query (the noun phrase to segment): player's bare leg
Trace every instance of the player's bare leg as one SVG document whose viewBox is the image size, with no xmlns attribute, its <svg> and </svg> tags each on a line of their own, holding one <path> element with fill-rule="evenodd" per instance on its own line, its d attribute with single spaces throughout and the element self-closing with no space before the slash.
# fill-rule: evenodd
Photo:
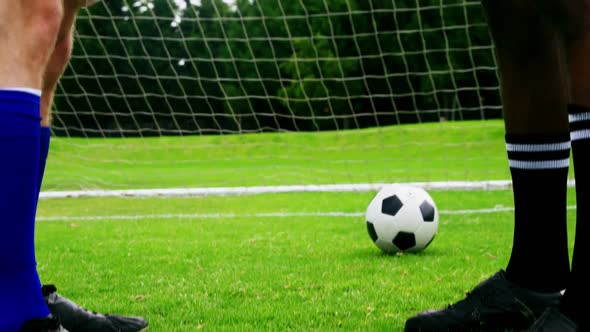
<svg viewBox="0 0 590 332">
<path fill-rule="evenodd" d="M 569 98 L 569 86 L 563 45 L 560 32 L 533 0 L 483 0 L 484 6 L 496 48 L 496 56 L 500 73 L 500 83 L 504 109 L 508 158 L 513 181 L 515 216 L 513 247 L 506 271 L 501 271 L 479 285 L 464 299 L 443 310 L 425 312 L 409 319 L 405 331 L 484 330 L 492 328 L 507 329 L 523 329 L 529 327 L 549 307 L 557 307 L 560 300 L 560 291 L 565 289 L 569 274 L 566 217 L 567 176 L 569 165 L 570 143 L 566 106 Z"/>
<path fill-rule="evenodd" d="M 43 72 L 54 47 L 63 11 L 62 0 L 15 0 L 0 2 L 0 88 L 0 152 L 2 156 L 0 166 L 0 223 L 2 227 L 2 238 L 0 242 L 0 283 L 4 285 L 0 307 L 0 330 L 9 332 L 20 331 L 59 331 L 61 328 L 57 322 L 49 320 L 49 311 L 42 296 L 39 279 L 36 270 L 34 247 L 34 219 L 36 203 L 37 176 L 39 160 L 39 128 L 40 94 Z"/>
<path fill-rule="evenodd" d="M 26 87 L 34 89 L 41 89 L 43 74 L 49 58 L 54 48 L 63 12 L 62 0 L 18 0 L 0 3 L 0 41 L 3 47 L 0 53 L 0 88 Z"/>
<path fill-rule="evenodd" d="M 40 162 L 37 188 L 39 193 L 44 173 L 46 159 L 49 151 L 51 116 L 51 111 L 56 87 L 70 59 L 73 45 L 73 34 L 76 15 L 81 6 L 88 4 L 88 1 L 70 0 L 64 3 L 63 17 L 54 49 L 49 59 L 43 76 L 41 102 L 41 109 Z M 105 315 L 88 310 L 71 301 L 59 295 L 54 285 L 43 285 L 42 292 L 48 307 L 54 317 L 58 318 L 62 325 L 70 332 L 134 332 L 146 330 L 148 323 L 140 317 L 113 315 Z"/>
<path fill-rule="evenodd" d="M 41 108 L 42 126 L 46 127 L 50 126 L 51 122 L 50 115 L 55 92 L 58 83 L 70 59 L 73 46 L 73 33 L 75 21 L 80 5 L 77 1 L 65 1 L 64 6 L 63 17 L 56 40 L 55 46 L 49 58 L 43 75 L 42 88 Z"/>
</svg>

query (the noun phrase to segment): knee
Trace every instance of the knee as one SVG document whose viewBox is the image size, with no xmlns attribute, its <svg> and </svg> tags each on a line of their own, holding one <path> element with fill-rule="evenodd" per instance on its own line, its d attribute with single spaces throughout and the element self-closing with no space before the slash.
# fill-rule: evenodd
<svg viewBox="0 0 590 332">
<path fill-rule="evenodd" d="M 35 41 L 39 48 L 41 48 L 49 50 L 54 47 L 58 35 L 64 12 L 63 4 L 63 0 L 37 0 L 30 10 L 29 28 L 31 33 L 32 40 Z"/>
</svg>

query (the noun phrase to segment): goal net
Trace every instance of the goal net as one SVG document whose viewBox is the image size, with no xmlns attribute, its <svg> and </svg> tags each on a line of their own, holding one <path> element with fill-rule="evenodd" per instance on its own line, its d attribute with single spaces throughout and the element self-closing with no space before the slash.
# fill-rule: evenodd
<svg viewBox="0 0 590 332">
<path fill-rule="evenodd" d="M 374 183 L 501 180 L 507 178 L 503 148 L 498 143 L 502 133 L 501 106 L 493 49 L 479 1 L 457 0 L 114 0 L 81 10 L 77 23 L 74 54 L 57 90 L 52 131 L 55 136 L 45 190 L 164 188 L 192 188 L 309 185 L 369 184 Z"/>
</svg>

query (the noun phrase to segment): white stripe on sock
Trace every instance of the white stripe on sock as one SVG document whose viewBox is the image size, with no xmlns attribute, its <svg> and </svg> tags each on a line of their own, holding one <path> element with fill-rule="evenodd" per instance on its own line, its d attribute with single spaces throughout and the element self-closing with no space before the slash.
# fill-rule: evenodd
<svg viewBox="0 0 590 332">
<path fill-rule="evenodd" d="M 559 142 L 555 143 L 533 144 L 523 144 L 507 143 L 506 146 L 508 152 L 541 152 L 558 151 L 562 151 L 569 150 L 571 146 L 571 142 Z"/>
<path fill-rule="evenodd" d="M 578 113 L 574 114 L 570 114 L 569 117 L 569 122 L 571 123 L 585 121 L 590 120 L 590 113 Z"/>
<path fill-rule="evenodd" d="M 590 139 L 590 129 L 587 129 L 583 130 L 579 130 L 571 132 L 570 136 L 572 141 L 585 140 Z"/>
<path fill-rule="evenodd" d="M 555 160 L 530 161 L 516 160 L 509 160 L 510 168 L 519 169 L 537 170 L 550 169 L 568 168 L 570 163 L 570 159 L 568 157 L 567 159 Z"/>
<path fill-rule="evenodd" d="M 19 87 L 15 88 L 0 88 L 0 91 L 14 91 L 23 92 L 35 95 L 40 97 L 42 95 L 42 91 L 38 89 L 28 88 L 22 87 Z"/>
</svg>

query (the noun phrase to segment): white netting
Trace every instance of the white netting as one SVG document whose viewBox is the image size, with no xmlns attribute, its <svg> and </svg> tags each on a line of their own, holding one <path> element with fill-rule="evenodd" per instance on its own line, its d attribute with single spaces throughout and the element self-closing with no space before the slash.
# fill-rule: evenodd
<svg viewBox="0 0 590 332">
<path fill-rule="evenodd" d="M 205 135 L 266 132 L 311 132 L 381 127 L 399 124 L 456 120 L 484 120 L 501 117 L 501 111 L 493 50 L 479 1 L 455 0 L 190 0 L 120 0 L 101 3 L 80 13 L 72 61 L 61 82 L 57 96 L 53 131 L 59 137 L 132 137 Z M 116 151 L 107 140 L 62 140 L 62 144 L 76 146 L 63 152 L 55 151 L 57 163 L 64 159 L 62 179 L 70 177 L 65 170 L 73 167 L 92 174 L 101 162 L 113 163 L 111 180 L 95 179 L 91 175 L 79 180 L 81 187 L 125 187 L 123 174 L 117 181 L 117 164 L 131 164 L 149 168 L 168 161 L 142 159 L 141 155 L 157 155 L 163 150 L 179 151 L 179 158 L 169 158 L 183 164 L 205 160 L 215 163 L 215 156 L 192 156 L 180 140 L 170 140 L 165 144 L 147 140 L 132 145 L 143 149 L 140 155 L 125 151 L 94 157 L 92 151 L 107 146 Z M 326 169 L 304 179 L 306 183 L 269 180 L 245 181 L 246 184 L 305 184 L 330 181 L 324 178 L 333 171 Z M 437 144 L 433 142 L 381 142 L 380 150 L 415 144 Z M 159 182 L 136 184 L 141 187 L 177 185 L 183 181 L 170 181 L 164 173 Z M 360 179 L 350 176 L 348 182 L 381 182 L 390 180 L 368 174 Z M 239 149 L 243 141 L 235 138 L 217 149 Z M 231 186 L 244 183 L 225 182 L 220 174 L 217 181 L 205 185 Z M 462 176 L 432 179 L 424 175 L 405 180 L 415 181 L 446 180 Z M 294 153 L 293 160 L 315 157 L 315 153 Z M 307 171 L 293 166 L 292 175 Z M 298 150 L 290 140 L 286 150 Z M 315 146 L 316 151 L 320 159 L 322 146 Z M 355 173 L 353 167 L 338 172 Z M 310 143 L 301 143 L 306 150 Z M 215 144 L 198 141 L 202 145 Z"/>
</svg>

